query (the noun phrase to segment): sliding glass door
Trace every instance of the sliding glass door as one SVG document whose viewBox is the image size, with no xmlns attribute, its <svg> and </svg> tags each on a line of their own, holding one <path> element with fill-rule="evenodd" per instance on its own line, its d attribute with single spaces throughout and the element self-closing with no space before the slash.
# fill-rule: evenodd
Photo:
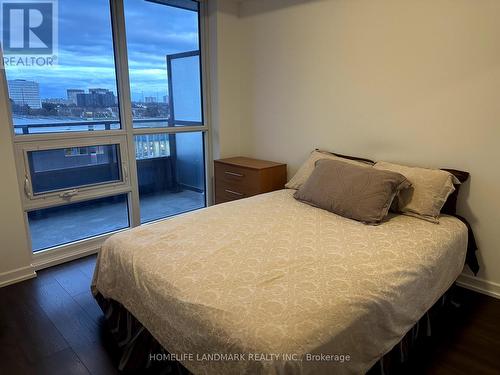
<svg viewBox="0 0 500 375">
<path fill-rule="evenodd" d="M 17 9 L 2 8 L 10 14 L 10 22 L 20 22 L 19 12 L 36 13 L 51 19 L 53 36 L 50 57 L 52 63 L 37 66 L 21 63 L 26 56 L 42 52 L 30 48 L 31 39 L 18 45 L 26 47 L 20 50 L 4 44 L 3 49 L 7 87 L 3 87 L 10 100 L 11 121 L 19 180 L 33 251 L 73 248 L 112 232 L 204 207 L 207 203 L 206 184 L 206 148 L 208 129 L 204 114 L 203 50 L 202 3 L 192 0 L 47 0 L 52 8 L 31 9 L 30 1 Z M 23 27 L 12 27 L 10 40 L 22 39 Z M 45 43 L 46 39 L 41 33 L 39 41 Z"/>
</svg>

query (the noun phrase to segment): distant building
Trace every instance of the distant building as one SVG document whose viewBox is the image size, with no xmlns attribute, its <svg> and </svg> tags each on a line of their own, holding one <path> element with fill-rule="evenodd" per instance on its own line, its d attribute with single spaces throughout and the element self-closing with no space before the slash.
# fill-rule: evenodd
<svg viewBox="0 0 500 375">
<path fill-rule="evenodd" d="M 83 94 L 85 91 L 80 89 L 67 89 L 67 98 L 68 102 L 76 105 L 77 103 L 77 95 L 79 94 Z"/>
<path fill-rule="evenodd" d="M 41 109 L 41 104 L 39 87 L 39 83 L 32 81 L 17 79 L 15 80 L 9 80 L 8 83 L 9 97 L 15 104 L 24 106 L 26 105 L 33 109 Z"/>
<path fill-rule="evenodd" d="M 72 104 L 68 100 L 60 98 L 45 98 L 41 100 L 43 104 L 44 103 L 47 103 L 59 105 L 63 105 Z"/>
<path fill-rule="evenodd" d="M 149 97 L 145 97 L 145 102 L 148 103 L 156 103 L 157 101 L 156 97 L 148 96 Z"/>
<path fill-rule="evenodd" d="M 93 94 L 97 94 L 104 95 L 112 91 L 109 91 L 111 90 L 100 88 L 90 88 L 89 91 L 89 93 Z"/>
<path fill-rule="evenodd" d="M 105 89 L 89 89 L 89 93 L 76 93 L 76 102 L 77 106 L 82 107 L 101 107 L 99 108 L 108 107 L 112 107 L 116 105 L 116 98 L 113 92 L 109 90 Z"/>
<path fill-rule="evenodd" d="M 166 95 L 164 96 L 163 97 L 163 103 L 168 103 L 168 96 Z"/>
</svg>

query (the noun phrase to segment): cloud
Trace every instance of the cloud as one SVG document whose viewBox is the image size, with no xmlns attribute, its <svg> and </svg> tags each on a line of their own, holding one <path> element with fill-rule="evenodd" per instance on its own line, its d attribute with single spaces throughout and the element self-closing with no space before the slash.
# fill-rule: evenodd
<svg viewBox="0 0 500 375">
<path fill-rule="evenodd" d="M 116 82 L 110 11 L 109 4 L 101 0 L 65 0 L 59 2 L 59 39 L 58 66 L 50 69 L 22 68 L 7 67 L 7 79 L 25 79 L 39 82 L 42 97 L 59 98 L 66 98 L 66 89 L 71 88 L 87 89 L 93 87 L 101 87 L 111 89 L 116 93 Z M 198 49 L 198 22 L 197 13 L 146 1 L 124 0 L 129 68 L 132 95 L 134 99 L 145 96 L 167 95 L 166 61 L 166 55 Z"/>
</svg>

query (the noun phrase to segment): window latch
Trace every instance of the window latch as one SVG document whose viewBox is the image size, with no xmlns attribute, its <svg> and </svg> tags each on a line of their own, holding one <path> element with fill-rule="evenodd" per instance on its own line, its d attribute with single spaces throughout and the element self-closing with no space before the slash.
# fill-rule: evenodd
<svg viewBox="0 0 500 375">
<path fill-rule="evenodd" d="M 27 197 L 31 199 L 32 197 L 31 185 L 30 181 L 26 175 L 24 183 L 24 190 Z"/>
<path fill-rule="evenodd" d="M 64 199 L 68 199 L 76 195 L 78 195 L 78 190 L 76 189 L 71 189 L 73 190 L 66 191 L 58 195 Z"/>
<path fill-rule="evenodd" d="M 128 182 L 128 170 L 126 165 L 124 165 L 122 166 L 124 181 L 127 182 Z"/>
</svg>

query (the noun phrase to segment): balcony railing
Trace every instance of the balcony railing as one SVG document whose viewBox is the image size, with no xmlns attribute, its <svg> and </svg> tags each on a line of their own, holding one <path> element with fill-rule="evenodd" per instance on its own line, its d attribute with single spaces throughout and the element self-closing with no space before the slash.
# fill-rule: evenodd
<svg viewBox="0 0 500 375">
<path fill-rule="evenodd" d="M 72 121 L 57 122 L 57 120 L 50 122 L 49 121 L 41 123 L 29 123 L 27 118 L 27 124 L 14 124 L 15 133 L 24 135 L 31 134 L 64 131 L 57 128 L 66 128 L 66 131 L 84 131 L 107 130 L 120 129 L 120 120 L 94 120 Z M 155 127 L 164 127 L 168 124 L 169 118 L 151 118 L 149 119 L 133 119 L 134 128 Z M 158 123 L 158 126 L 153 124 Z"/>
<path fill-rule="evenodd" d="M 54 122 L 40 123 L 14 124 L 16 134 L 32 134 L 62 131 L 85 131 L 112 130 L 120 128 L 120 120 L 90 120 L 88 121 Z M 170 156 L 170 149 L 169 134 L 152 134 L 136 135 L 135 140 L 136 159 L 149 159 Z M 168 118 L 154 118 L 152 119 L 134 119 L 134 128 L 164 127 L 168 122 Z M 63 130 L 56 128 L 67 128 Z"/>
</svg>

